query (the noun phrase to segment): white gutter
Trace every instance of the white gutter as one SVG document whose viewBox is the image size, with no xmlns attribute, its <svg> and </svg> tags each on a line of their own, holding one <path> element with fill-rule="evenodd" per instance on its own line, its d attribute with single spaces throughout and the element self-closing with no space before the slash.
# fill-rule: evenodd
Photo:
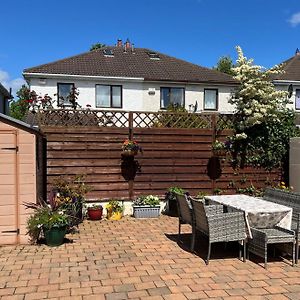
<svg viewBox="0 0 300 300">
<path fill-rule="evenodd" d="M 101 76 L 81 75 L 77 75 L 63 74 L 35 73 L 31 73 L 23 72 L 23 74 L 24 78 L 28 77 L 33 78 L 63 78 L 67 79 L 68 78 L 73 79 L 71 78 L 83 79 L 87 80 L 91 79 L 98 80 L 96 79 L 106 80 L 110 80 L 129 81 L 144 81 L 144 78 L 134 77 L 119 77 Z"/>
<path fill-rule="evenodd" d="M 284 80 L 273 80 L 274 83 L 285 84 L 299 84 L 300 86 L 300 81 L 296 81 Z"/>
</svg>

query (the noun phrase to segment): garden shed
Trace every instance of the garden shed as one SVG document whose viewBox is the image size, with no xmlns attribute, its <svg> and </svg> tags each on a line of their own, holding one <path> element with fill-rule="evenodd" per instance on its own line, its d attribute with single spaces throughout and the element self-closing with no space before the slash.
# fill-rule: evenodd
<svg viewBox="0 0 300 300">
<path fill-rule="evenodd" d="M 36 202 L 38 197 L 43 197 L 45 193 L 45 165 L 44 148 L 45 142 L 41 133 L 35 128 L 31 127 L 25 123 L 2 114 L 0 114 L 0 244 L 10 244 L 27 243 L 28 239 L 26 235 L 26 221 L 31 211 L 26 210 L 23 204 L 25 202 Z"/>
</svg>

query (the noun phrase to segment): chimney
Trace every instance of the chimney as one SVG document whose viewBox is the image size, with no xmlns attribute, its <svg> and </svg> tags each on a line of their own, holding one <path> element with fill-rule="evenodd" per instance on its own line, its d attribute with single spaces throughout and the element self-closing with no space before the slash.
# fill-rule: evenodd
<svg viewBox="0 0 300 300">
<path fill-rule="evenodd" d="M 131 47 L 131 44 L 128 38 L 127 39 L 125 43 L 125 52 L 129 51 Z"/>
<path fill-rule="evenodd" d="M 134 53 L 135 53 L 134 43 L 132 43 L 131 46 L 131 52 Z"/>
<path fill-rule="evenodd" d="M 295 54 L 296 56 L 300 55 L 300 51 L 299 48 L 297 48 Z"/>
<path fill-rule="evenodd" d="M 117 45 L 115 46 L 119 47 L 122 47 L 123 43 L 122 45 L 122 39 L 118 39 L 117 41 Z"/>
</svg>

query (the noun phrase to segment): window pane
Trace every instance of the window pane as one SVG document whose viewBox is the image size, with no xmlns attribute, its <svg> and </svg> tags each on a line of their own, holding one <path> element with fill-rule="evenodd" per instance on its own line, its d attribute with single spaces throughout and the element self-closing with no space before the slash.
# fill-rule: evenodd
<svg viewBox="0 0 300 300">
<path fill-rule="evenodd" d="M 170 89 L 168 88 L 161 88 L 161 108 L 165 108 L 169 105 L 170 101 Z"/>
<path fill-rule="evenodd" d="M 181 106 L 185 105 L 184 104 L 184 89 L 182 88 L 171 88 L 171 98 L 170 96 L 171 103 L 180 105 Z"/>
<path fill-rule="evenodd" d="M 204 97 L 204 109 L 217 109 L 217 91 L 215 90 L 205 90 Z"/>
<path fill-rule="evenodd" d="M 96 85 L 96 106 L 99 107 L 110 107 L 110 86 L 98 85 Z"/>
<path fill-rule="evenodd" d="M 119 86 L 113 86 L 112 89 L 112 107 L 116 107 L 120 108 L 121 106 L 121 87 Z"/>
<path fill-rule="evenodd" d="M 73 84 L 60 84 L 62 83 L 58 84 L 58 105 L 71 105 L 71 104 L 68 100 L 68 96 L 69 96 L 71 91 L 73 87 Z"/>
<path fill-rule="evenodd" d="M 296 109 L 300 109 L 300 89 L 296 89 L 296 94 L 295 105 Z"/>
</svg>

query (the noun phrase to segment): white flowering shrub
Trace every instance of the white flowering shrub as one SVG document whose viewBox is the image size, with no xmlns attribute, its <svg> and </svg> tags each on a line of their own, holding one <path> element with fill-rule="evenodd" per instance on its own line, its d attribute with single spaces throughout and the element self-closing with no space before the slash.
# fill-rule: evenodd
<svg viewBox="0 0 300 300">
<path fill-rule="evenodd" d="M 237 49 L 238 57 L 236 65 L 233 69 L 234 78 L 240 82 L 240 86 L 232 96 L 229 102 L 236 107 L 234 123 L 235 135 L 229 140 L 234 143 L 232 148 L 233 158 L 233 163 L 237 166 L 243 167 L 245 164 L 257 166 L 261 166 L 267 169 L 271 169 L 282 166 L 282 162 L 286 158 L 288 150 L 289 138 L 296 135 L 296 128 L 294 124 L 294 112 L 286 108 L 286 104 L 289 102 L 286 91 L 280 91 L 276 90 L 272 82 L 272 75 L 283 73 L 282 66 L 275 66 L 270 69 L 266 69 L 261 66 L 253 65 L 253 59 L 247 59 L 244 55 L 242 50 L 238 45 Z"/>
</svg>

